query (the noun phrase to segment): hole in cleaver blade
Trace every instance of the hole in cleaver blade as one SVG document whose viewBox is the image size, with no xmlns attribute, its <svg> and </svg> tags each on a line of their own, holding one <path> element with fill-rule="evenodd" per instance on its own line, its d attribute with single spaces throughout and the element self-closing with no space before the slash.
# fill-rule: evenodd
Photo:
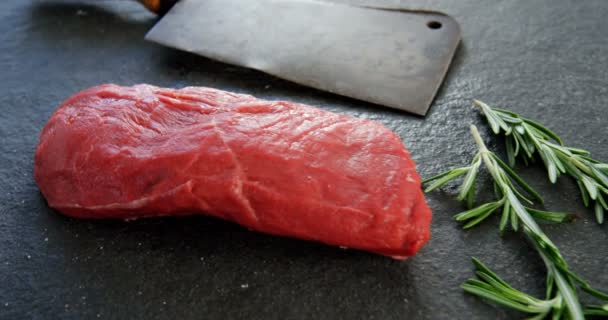
<svg viewBox="0 0 608 320">
<path fill-rule="evenodd" d="M 201 55 L 224 62 L 255 69 L 304 85 L 358 99 L 418 114 L 425 115 L 445 75 L 460 40 L 460 28 L 456 21 L 444 14 L 424 11 L 420 12 L 354 6 L 303 0 L 181 0 L 146 34 L 146 39 L 165 45 Z"/>
</svg>

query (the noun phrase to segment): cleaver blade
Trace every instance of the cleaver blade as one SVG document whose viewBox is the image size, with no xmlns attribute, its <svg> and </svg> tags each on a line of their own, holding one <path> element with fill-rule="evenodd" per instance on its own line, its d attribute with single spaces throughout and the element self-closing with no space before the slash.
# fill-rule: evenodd
<svg viewBox="0 0 608 320">
<path fill-rule="evenodd" d="M 454 19 L 442 13 L 427 11 L 409 11 L 357 6 L 309 0 L 180 0 L 148 33 L 145 39 L 227 63 L 255 69 L 302 85 L 425 116 L 443 80 L 460 40 L 460 27 Z"/>
</svg>

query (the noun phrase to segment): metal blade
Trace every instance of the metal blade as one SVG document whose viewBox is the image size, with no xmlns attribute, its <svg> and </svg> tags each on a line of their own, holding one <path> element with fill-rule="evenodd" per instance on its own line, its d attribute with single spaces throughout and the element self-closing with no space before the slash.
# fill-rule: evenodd
<svg viewBox="0 0 608 320">
<path fill-rule="evenodd" d="M 425 115 L 444 77 L 460 39 L 460 28 L 453 19 L 440 13 L 428 12 L 412 12 L 363 7 L 304 0 L 181 0 L 158 22 L 146 36 L 147 40 L 201 55 L 224 62 L 255 69 L 304 85 L 370 102 L 411 112 L 420 115 Z"/>
</svg>

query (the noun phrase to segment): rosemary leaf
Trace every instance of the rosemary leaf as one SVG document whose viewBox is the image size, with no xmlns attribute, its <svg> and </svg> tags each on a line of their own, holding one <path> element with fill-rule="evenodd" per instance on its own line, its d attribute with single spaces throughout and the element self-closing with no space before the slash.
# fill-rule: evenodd
<svg viewBox="0 0 608 320">
<path fill-rule="evenodd" d="M 534 155 L 540 157 L 547 170 L 547 176 L 551 182 L 555 183 L 561 174 L 566 174 L 572 177 L 577 183 L 581 192 L 581 197 L 585 206 L 589 206 L 591 202 L 600 202 L 600 206 L 592 205 L 599 224 L 604 221 L 604 211 L 608 209 L 598 198 L 599 187 L 608 188 L 608 164 L 593 158 L 588 151 L 578 148 L 565 146 L 562 139 L 553 131 L 539 123 L 523 117 L 516 113 L 503 109 L 493 108 L 479 100 L 474 100 L 474 104 L 480 108 L 495 134 L 504 136 L 506 140 L 505 145 L 510 167 L 514 166 L 517 159 L 521 159 L 526 165 L 534 160 Z M 517 157 L 519 147 L 523 150 L 522 157 Z M 498 124 L 499 130 L 495 130 Z"/>
</svg>

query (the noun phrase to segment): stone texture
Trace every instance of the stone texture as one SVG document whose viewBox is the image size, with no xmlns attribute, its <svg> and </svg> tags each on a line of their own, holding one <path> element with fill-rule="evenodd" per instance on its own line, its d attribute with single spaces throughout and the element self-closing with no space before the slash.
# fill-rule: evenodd
<svg viewBox="0 0 608 320">
<path fill-rule="evenodd" d="M 453 187 L 427 196 L 434 213 L 431 242 L 419 254 L 404 263 L 357 251 L 345 251 L 323 245 L 253 233 L 229 223 L 203 217 L 143 220 L 134 222 L 73 220 L 49 211 L 32 178 L 33 154 L 40 129 L 61 101 L 82 88 L 108 82 L 126 85 L 146 83 L 169 87 L 199 85 L 252 94 L 266 99 L 283 99 L 310 104 L 336 112 L 378 120 L 397 132 L 411 151 L 421 174 L 427 176 L 469 161 L 475 149 L 468 132 L 468 124 L 477 124 L 492 147 L 502 148 L 500 141 L 489 137 L 480 115 L 469 106 L 472 97 L 516 111 L 556 129 L 568 144 L 589 149 L 596 158 L 607 160 L 608 46 L 607 28 L 608 3 L 602 0 L 476 1 L 380 1 L 376 4 L 438 8 L 454 16 L 462 25 L 464 37 L 446 81 L 426 119 L 291 84 L 262 74 L 147 43 L 142 38 L 156 19 L 130 1 L 0 1 L 0 182 L 0 318 L 69 319 L 123 318 L 140 319 L 398 319 L 477 319 L 522 317 L 464 294 L 457 286 L 473 274 L 469 257 L 477 256 L 518 287 L 540 295 L 545 277 L 542 263 L 520 236 L 511 234 L 499 238 L 496 218 L 466 233 L 450 216 L 464 208 L 455 200 Z M 598 226 L 579 200 L 577 188 L 567 177 L 550 186 L 541 168 L 521 168 L 522 175 L 546 197 L 548 209 L 578 212 L 582 218 L 572 224 L 545 227 L 575 270 L 601 288 L 608 288 L 606 245 L 608 241 L 606 226 Z M 491 196 L 490 184 L 480 184 L 482 198 Z"/>
</svg>

